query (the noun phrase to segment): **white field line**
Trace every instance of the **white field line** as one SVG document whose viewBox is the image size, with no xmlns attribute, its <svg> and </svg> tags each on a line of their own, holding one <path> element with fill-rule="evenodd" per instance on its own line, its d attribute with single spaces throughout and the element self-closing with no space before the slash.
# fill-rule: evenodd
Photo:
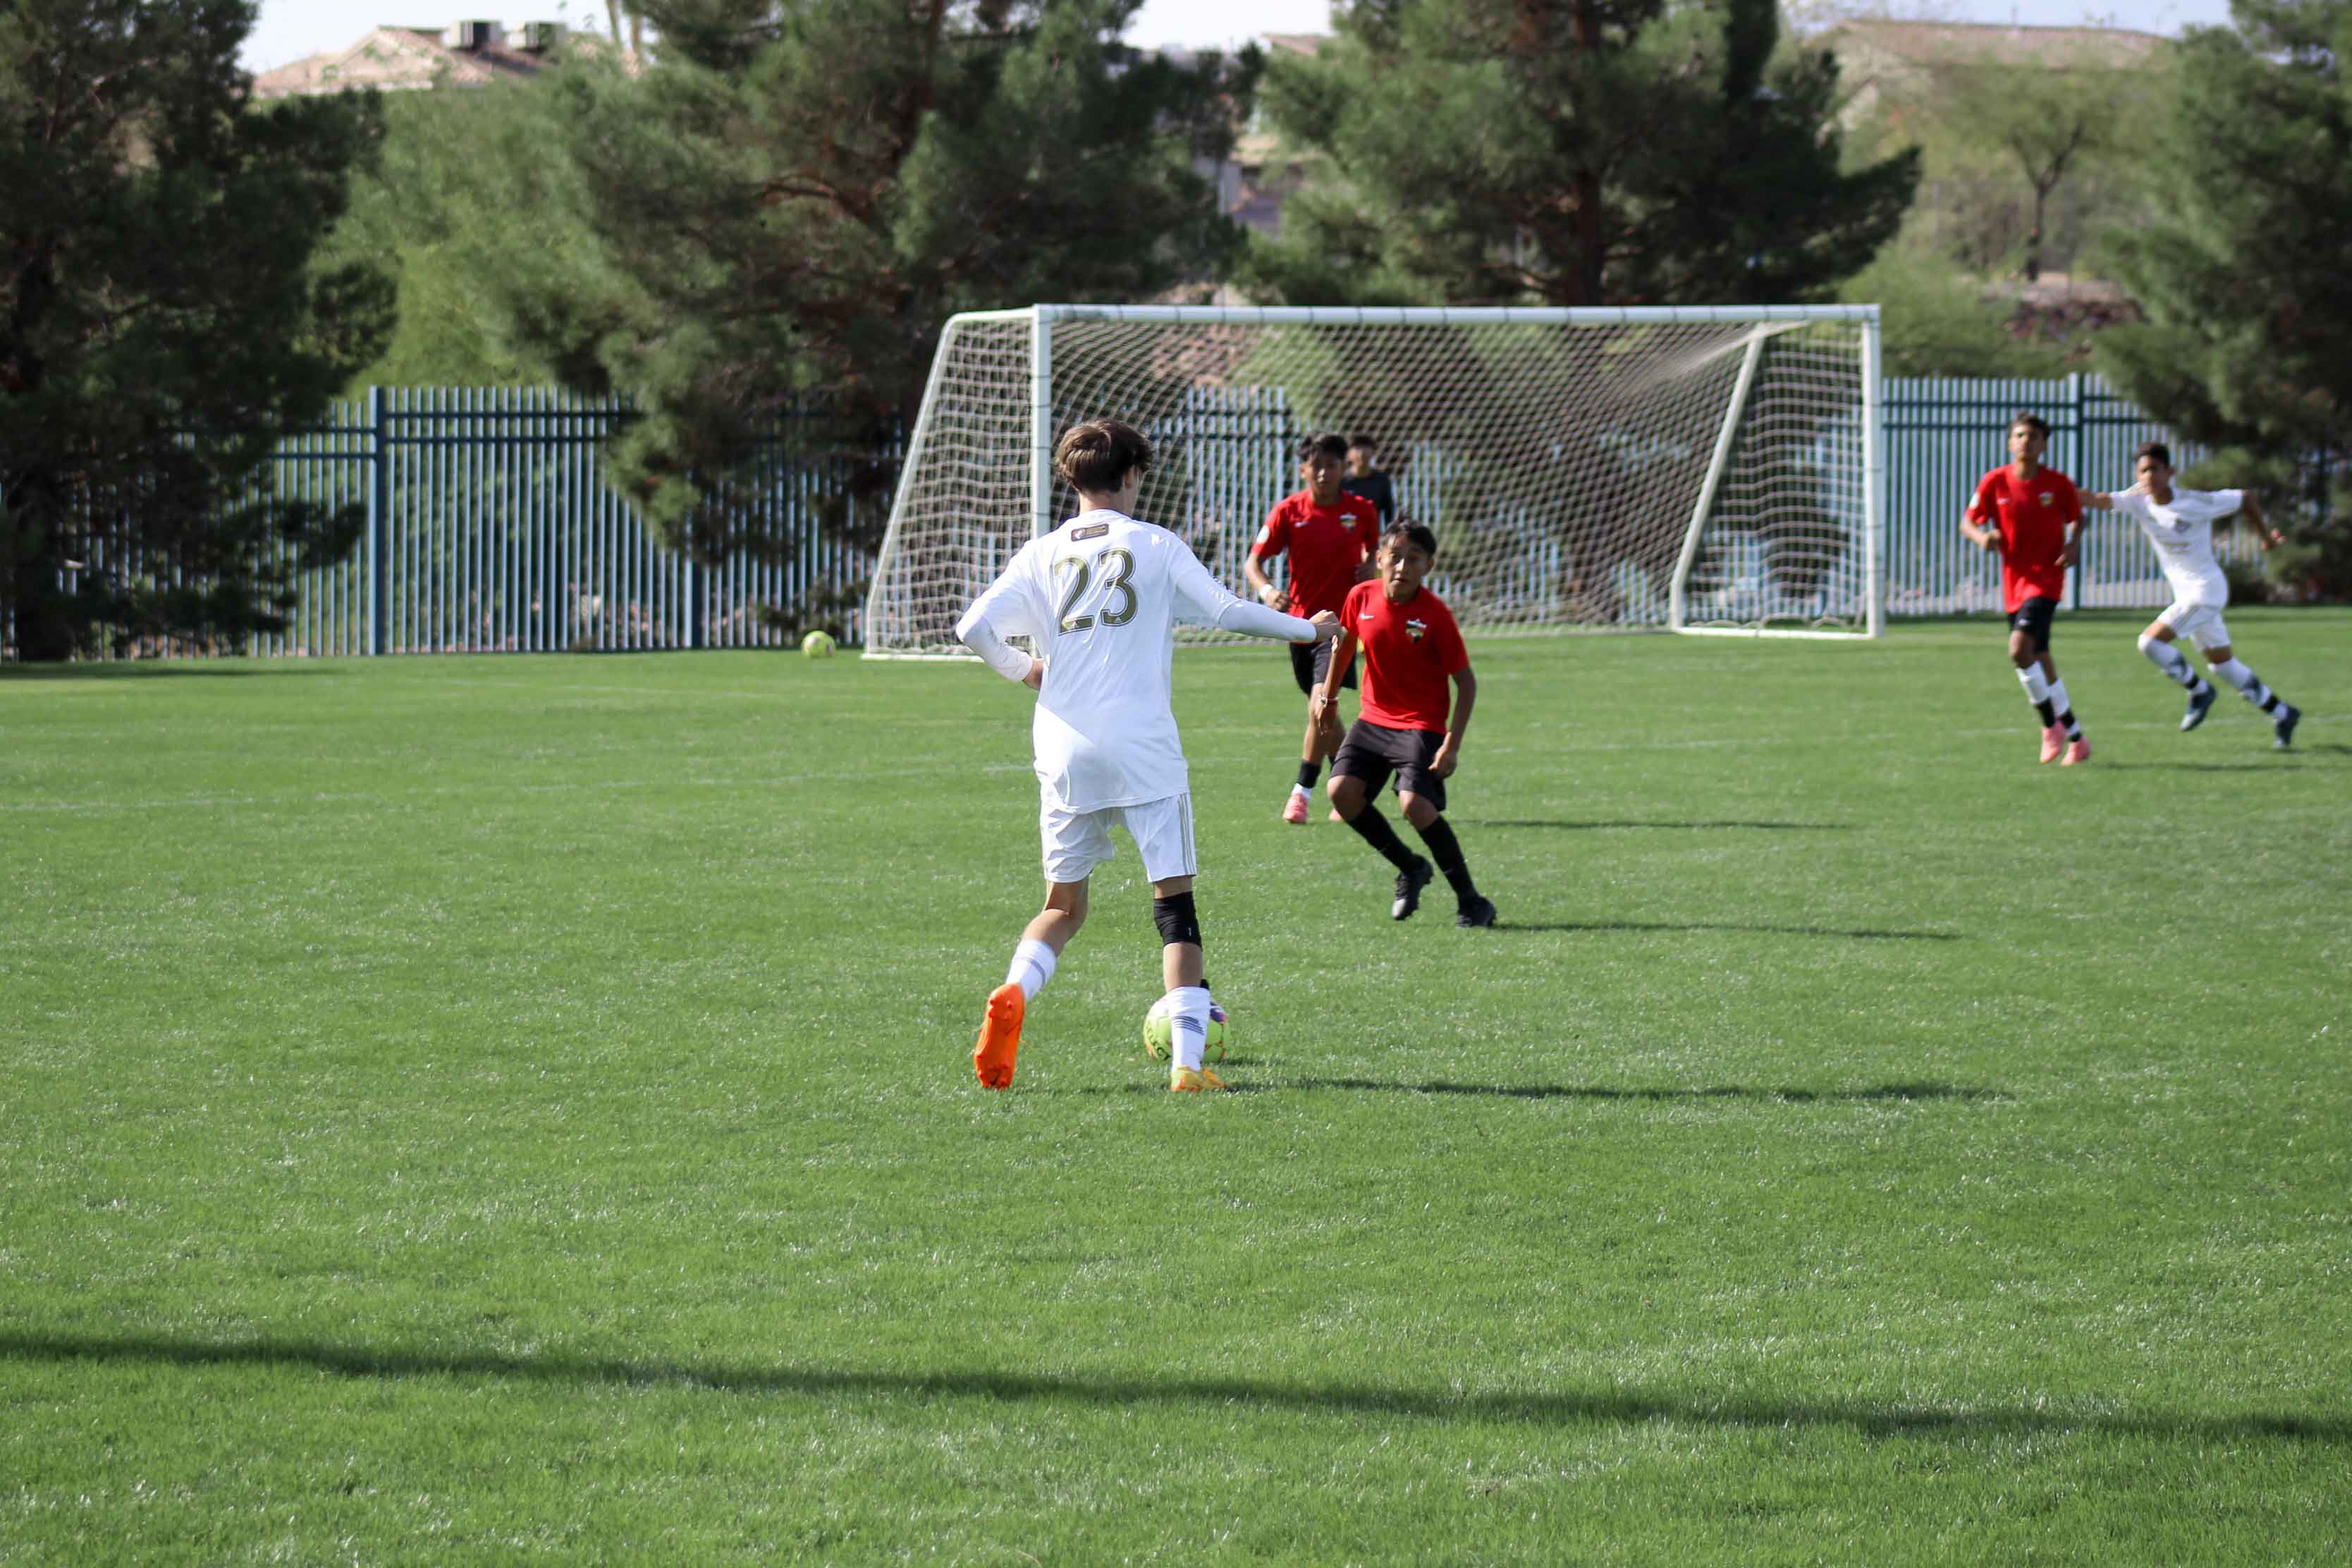
<svg viewBox="0 0 2352 1568">
<path fill-rule="evenodd" d="M 228 807 L 276 808 L 348 803 L 389 805 L 424 798 L 681 789 L 777 788 L 811 784 L 837 784 L 925 776 L 943 773 L 997 774 L 1029 773 L 1026 761 L 1011 760 L 982 763 L 956 761 L 893 768 L 831 769 L 749 777 L 679 776 L 650 779 L 440 785 L 419 791 L 159 797 L 122 801 L 49 801 L 0 802 L 0 814 L 61 814 Z M 1575 742 L 1553 746 L 1476 748 L 1476 756 L 1544 756 L 1780 747 L 1816 743 L 1811 736 L 1781 735 L 1747 737 Z M 1940 739 L 1972 740 L 2032 738 L 2037 733 L 2029 719 L 2014 725 L 1942 731 Z M 2177 721 L 2102 722 L 2095 732 L 2175 731 Z M 1265 752 L 1191 757 L 1193 765 L 1242 765 L 1266 761 Z M 1892 744 L 1906 738 L 1894 733 L 1836 736 L 1833 744 Z M 2313 714 L 2305 716 L 2331 725 L 2346 715 Z"/>
</svg>

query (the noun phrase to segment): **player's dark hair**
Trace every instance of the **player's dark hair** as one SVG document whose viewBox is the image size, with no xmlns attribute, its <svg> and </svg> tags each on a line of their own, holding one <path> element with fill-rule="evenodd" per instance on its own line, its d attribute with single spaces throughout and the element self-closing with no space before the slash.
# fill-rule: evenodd
<svg viewBox="0 0 2352 1568">
<path fill-rule="evenodd" d="M 2019 410 L 2010 423 L 2011 429 L 2021 425 L 2040 434 L 2046 441 L 2051 432 L 2051 427 L 2047 421 L 2037 414 L 2027 410 Z"/>
<path fill-rule="evenodd" d="M 2141 458 L 2152 458 L 2158 463 L 2168 468 L 2173 466 L 2168 445 L 2158 441 L 2150 441 L 2142 444 L 2134 451 L 2133 458 L 2135 468 Z"/>
<path fill-rule="evenodd" d="M 1100 419 L 1075 426 L 1063 435 L 1055 449 L 1055 470 L 1062 479 L 1077 490 L 1098 494 L 1117 492 L 1132 469 L 1149 470 L 1154 458 L 1150 441 L 1139 431 L 1117 419 Z"/>
<path fill-rule="evenodd" d="M 1299 461 L 1304 462 L 1318 455 L 1328 457 L 1338 462 L 1346 459 L 1349 443 L 1346 437 L 1334 433 L 1321 433 L 1306 436 L 1297 444 L 1296 456 Z"/>
<path fill-rule="evenodd" d="M 1423 523 L 1408 521 L 1399 521 L 1389 528 L 1382 536 L 1383 544 L 1391 540 L 1403 539 L 1416 544 L 1433 560 L 1437 554 L 1437 543 L 1433 531 Z"/>
<path fill-rule="evenodd" d="M 1360 449 L 1370 452 L 1378 452 L 1378 444 L 1376 438 L 1367 434 L 1358 433 L 1348 437 L 1350 449 Z"/>
</svg>

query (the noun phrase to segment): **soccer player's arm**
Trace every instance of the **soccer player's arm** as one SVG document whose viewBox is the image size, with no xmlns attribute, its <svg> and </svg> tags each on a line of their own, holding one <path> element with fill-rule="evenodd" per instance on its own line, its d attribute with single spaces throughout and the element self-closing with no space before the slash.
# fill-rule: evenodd
<svg viewBox="0 0 2352 1568">
<path fill-rule="evenodd" d="M 1373 517 L 1360 523 L 1357 532 L 1361 556 L 1355 572 L 1355 581 L 1360 583 L 1370 580 L 1377 574 L 1377 559 L 1380 540 L 1384 524 L 1384 515 L 1376 507 Z"/>
<path fill-rule="evenodd" d="M 1024 563 L 1025 550 L 964 614 L 956 626 L 957 637 L 999 674 L 1009 680 L 1039 689 L 1045 668 L 1043 661 L 1011 647 L 1005 638 L 1014 635 L 1034 635 L 1030 616 L 1023 607 L 1024 595 L 1018 578 Z"/>
<path fill-rule="evenodd" d="M 1449 627 L 1454 653 L 1461 661 L 1452 676 L 1455 695 L 1450 712 L 1448 728 L 1432 763 L 1432 771 L 1441 778 L 1450 777 L 1458 764 L 1462 742 L 1476 701 L 1477 681 L 1456 628 Z"/>
<path fill-rule="evenodd" d="M 2062 559 L 2063 564 L 2070 568 L 2078 564 L 2080 558 L 2080 536 L 2085 515 L 2079 493 L 2068 479 L 2065 490 L 2068 514 L 2064 522 L 2064 542 Z"/>
<path fill-rule="evenodd" d="M 1996 552 L 2000 549 L 1998 527 L 1991 526 L 1995 509 L 1989 492 L 1990 480 L 1989 476 L 1987 480 L 1980 483 L 1971 502 L 1960 518 L 1959 528 L 1964 536 L 1983 550 Z"/>
<path fill-rule="evenodd" d="M 2242 490 L 2237 514 L 2251 525 L 2262 549 L 2267 551 L 2284 542 L 2283 531 L 2269 525 L 2254 491 Z"/>
<path fill-rule="evenodd" d="M 1181 558 L 1173 565 L 1177 618 L 1196 624 L 1275 640 L 1306 644 L 1327 639 L 1337 627 L 1337 618 L 1324 611 L 1311 620 L 1291 616 L 1261 605 L 1254 605 L 1234 595 L 1214 578 L 1190 551 L 1178 543 Z"/>
<path fill-rule="evenodd" d="M 1355 656 L 1358 639 L 1343 621 L 1338 629 L 1324 680 L 1310 696 L 1310 721 L 1319 726 L 1326 715 L 1337 713 L 1339 692 L 1346 674 Z"/>
<path fill-rule="evenodd" d="M 1259 534 L 1244 557 L 1244 576 L 1251 592 L 1263 605 L 1278 610 L 1286 606 L 1287 595 L 1272 583 L 1260 562 L 1280 553 L 1286 545 L 1280 524 L 1281 510 L 1278 506 L 1269 512 Z"/>
</svg>

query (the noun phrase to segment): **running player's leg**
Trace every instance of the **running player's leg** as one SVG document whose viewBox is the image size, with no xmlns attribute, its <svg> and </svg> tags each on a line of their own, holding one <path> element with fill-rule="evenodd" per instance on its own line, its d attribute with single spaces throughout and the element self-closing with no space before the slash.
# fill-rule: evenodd
<svg viewBox="0 0 2352 1568">
<path fill-rule="evenodd" d="M 2290 743 L 2301 712 L 2267 686 L 2248 665 L 2236 658 L 2219 606 L 2201 606 L 2182 623 L 2214 673 L 2273 721 L 2275 746 L 2284 748 Z"/>
<path fill-rule="evenodd" d="M 1391 915 L 1395 920 L 1408 919 L 1417 907 L 1421 890 L 1436 874 L 1429 860 L 1411 851 L 1376 805 L 1377 796 L 1399 765 L 1401 740 L 1410 733 L 1370 724 L 1360 719 L 1349 728 L 1334 762 L 1328 794 L 1339 815 L 1397 870 Z"/>
<path fill-rule="evenodd" d="M 2138 637 L 2138 648 L 2160 672 L 2188 691 L 2186 710 L 2179 727 L 2184 732 L 2201 725 L 2215 700 L 2215 689 L 2197 673 L 2175 644 L 2178 627 L 2190 613 L 2190 605 L 2176 600 Z"/>
<path fill-rule="evenodd" d="M 1203 980 L 1203 944 L 1193 891 L 1197 869 L 1189 794 L 1123 809 L 1127 827 L 1136 841 L 1153 895 L 1153 919 L 1161 942 L 1161 974 L 1171 1017 L 1171 1090 L 1192 1091 L 1223 1087 L 1202 1065 L 1212 998 Z"/>
<path fill-rule="evenodd" d="M 1309 819 L 1312 797 L 1323 763 L 1335 754 L 1343 736 L 1336 710 L 1327 712 L 1319 723 L 1313 711 L 1312 696 L 1328 670 L 1331 649 L 1329 642 L 1289 645 L 1294 675 L 1309 701 L 1297 776 L 1281 816 L 1286 822 L 1303 826 Z"/>
<path fill-rule="evenodd" d="M 2089 748 L 2050 652 L 2051 626 L 2058 604 L 2054 599 L 2038 596 L 2027 599 L 2011 618 L 2010 653 L 2030 702 L 2044 724 L 2041 759 L 2045 763 L 2063 754 L 2068 764 L 2089 759 Z"/>
<path fill-rule="evenodd" d="M 1416 731 L 1423 740 L 1424 758 L 1418 765 L 1400 770 L 1399 793 L 1402 812 L 1429 848 L 1432 859 L 1457 897 L 1457 925 L 1473 928 L 1492 925 L 1496 915 L 1493 904 L 1476 889 L 1455 834 L 1443 814 L 1446 802 L 1445 781 L 1428 768 L 1444 739 L 1435 731 Z"/>
<path fill-rule="evenodd" d="M 1041 808 L 1041 836 L 1047 891 L 1044 909 L 1027 924 L 1015 948 L 1005 981 L 990 994 L 973 1057 L 975 1074 L 986 1088 L 1009 1088 L 1014 1072 L 1027 1004 L 1051 980 L 1062 952 L 1082 926 L 1087 916 L 1088 879 L 1093 868 L 1109 858 L 1112 849 L 1103 813 L 1070 813 L 1047 804 Z"/>
</svg>

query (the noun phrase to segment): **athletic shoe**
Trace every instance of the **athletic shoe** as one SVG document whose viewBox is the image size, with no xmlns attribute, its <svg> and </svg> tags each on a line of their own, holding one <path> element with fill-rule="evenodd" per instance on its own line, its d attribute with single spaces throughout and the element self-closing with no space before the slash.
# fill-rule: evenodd
<svg viewBox="0 0 2352 1568">
<path fill-rule="evenodd" d="M 2072 741 L 2062 762 L 2062 766 L 2069 766 L 2085 763 L 2091 759 L 2092 751 L 2086 738 L 2077 738 Z"/>
<path fill-rule="evenodd" d="M 1470 929 L 1490 927 L 1496 923 L 1497 914 L 1492 902 L 1481 895 L 1459 905 L 1455 924 L 1460 928 Z"/>
<path fill-rule="evenodd" d="M 1427 859 L 1416 857 L 1407 869 L 1399 873 L 1395 879 L 1391 919 L 1400 921 L 1410 918 L 1417 910 L 1422 891 L 1434 878 L 1434 868 Z"/>
<path fill-rule="evenodd" d="M 1307 794 L 1294 787 L 1287 799 L 1280 818 L 1287 824 L 1303 825 L 1308 821 L 1309 815 Z"/>
<path fill-rule="evenodd" d="M 1223 1090 L 1227 1087 L 1223 1080 L 1205 1067 L 1199 1069 L 1172 1068 L 1169 1087 L 1171 1092 L 1194 1093 Z"/>
<path fill-rule="evenodd" d="M 973 1056 L 975 1073 L 983 1087 L 999 1089 L 1009 1088 L 1013 1079 L 1025 1008 L 1025 996 L 1019 984 L 1009 982 L 992 991 L 987 1002 L 986 1015 Z"/>
<path fill-rule="evenodd" d="M 2063 725 L 2053 723 L 2043 730 L 2042 738 L 2040 762 L 2045 764 L 2059 758 L 2066 749 L 2067 743 L 2066 732 Z"/>
<path fill-rule="evenodd" d="M 2284 749 L 2291 745 L 2293 736 L 2302 716 L 2299 709 L 2288 704 L 2274 721 L 2274 748 Z"/>
<path fill-rule="evenodd" d="M 2217 700 L 2218 689 L 2207 684 L 2200 690 L 2191 692 L 2187 700 L 2187 708 L 2179 725 L 2181 731 L 2193 731 L 2204 721 Z"/>
</svg>

